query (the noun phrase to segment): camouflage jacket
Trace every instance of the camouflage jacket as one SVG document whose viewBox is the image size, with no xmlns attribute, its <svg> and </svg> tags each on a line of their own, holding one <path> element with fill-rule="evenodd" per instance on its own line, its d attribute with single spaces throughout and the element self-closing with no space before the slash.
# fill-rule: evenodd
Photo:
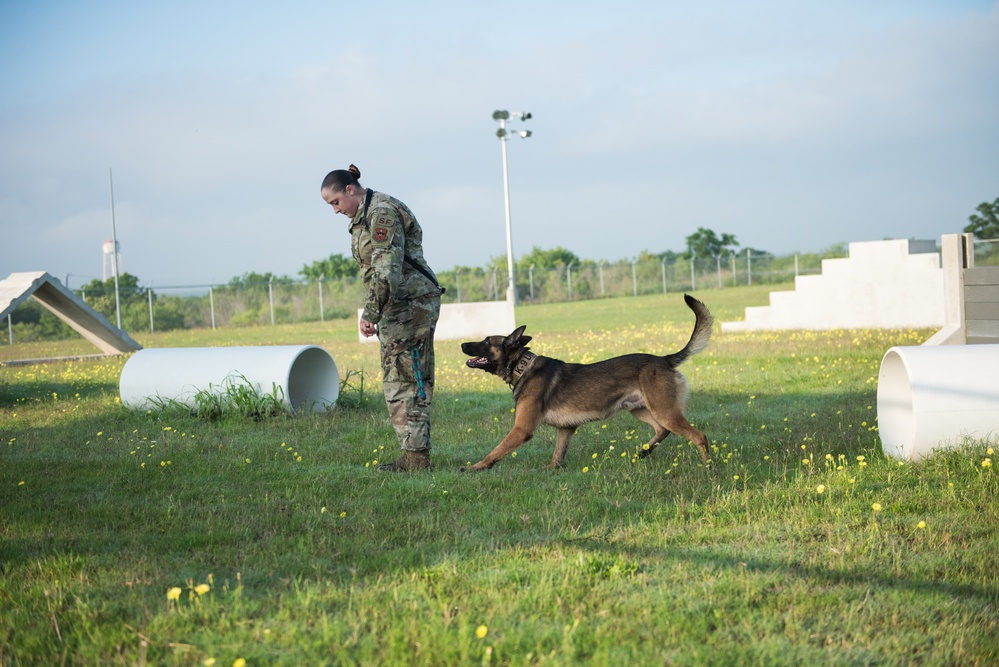
<svg viewBox="0 0 999 667">
<path fill-rule="evenodd" d="M 350 222 L 352 254 L 359 265 L 361 278 L 367 294 L 362 318 L 373 323 L 379 322 L 387 308 L 401 302 L 439 296 L 440 292 L 435 284 L 436 278 L 424 259 L 422 245 L 422 230 L 414 215 L 404 203 L 390 196 L 367 189 L 365 201 Z M 420 265 L 434 280 L 433 282 L 408 262 L 407 258 L 412 262 Z"/>
</svg>

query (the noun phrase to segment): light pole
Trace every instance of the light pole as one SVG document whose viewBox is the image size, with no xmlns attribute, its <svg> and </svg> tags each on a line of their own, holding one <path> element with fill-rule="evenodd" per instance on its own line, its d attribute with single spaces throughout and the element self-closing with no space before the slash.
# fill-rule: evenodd
<svg viewBox="0 0 999 667">
<path fill-rule="evenodd" d="M 512 118 L 519 118 L 524 122 L 532 117 L 531 112 L 511 112 L 504 110 L 498 110 L 493 112 L 493 119 L 499 122 L 500 126 L 496 133 L 501 143 L 504 191 L 506 230 L 506 237 L 508 261 L 508 273 L 509 283 L 507 293 L 507 300 L 516 303 L 516 297 L 512 243 L 512 234 L 510 208 L 508 169 L 506 144 L 508 133 L 506 126 L 506 121 Z M 511 133 L 526 139 L 532 135 L 530 130 L 518 130 Z"/>
<path fill-rule="evenodd" d="M 115 301 L 117 321 L 117 327 L 121 330 L 122 324 L 119 289 L 119 277 L 118 244 L 116 236 L 116 228 L 114 208 L 112 169 L 109 166 L 109 187 L 111 207 L 112 234 L 113 250 L 113 272 L 115 291 Z"/>
</svg>

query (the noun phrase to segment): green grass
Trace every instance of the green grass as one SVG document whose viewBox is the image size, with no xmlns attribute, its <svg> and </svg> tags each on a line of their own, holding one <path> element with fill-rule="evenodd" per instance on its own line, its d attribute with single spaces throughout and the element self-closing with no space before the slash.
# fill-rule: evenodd
<svg viewBox="0 0 999 667">
<path fill-rule="evenodd" d="M 0 368 L 0 664 L 217 664 L 419 664 L 862 664 L 985 665 L 999 662 L 997 474 L 983 463 L 998 442 L 973 442 L 914 464 L 883 458 L 876 428 L 876 383 L 881 356 L 892 345 L 921 343 L 931 331 L 716 333 L 710 347 L 683 367 L 692 387 L 688 417 L 713 441 L 713 465 L 702 467 L 694 447 L 671 437 L 647 460 L 634 457 L 649 429 L 626 414 L 580 428 L 561 471 L 548 472 L 555 432 L 544 426 L 533 440 L 485 474 L 458 472 L 493 448 L 512 423 L 510 393 L 498 379 L 465 368 L 456 342 L 437 342 L 438 376 L 434 407 L 435 471 L 406 476 L 376 473 L 373 466 L 398 454 L 377 379 L 377 345 L 358 345 L 353 321 L 134 336 L 145 346 L 319 344 L 352 379 L 334 412 L 268 419 L 208 421 L 175 411 L 134 413 L 119 406 L 116 389 L 122 358 Z M 586 362 L 632 351 L 667 353 L 684 344 L 694 319 L 676 294 L 518 308 L 538 353 Z M 699 293 L 720 320 L 742 317 L 742 307 L 766 302 L 765 288 L 739 288 Z M 0 348 L 6 359 L 76 353 L 73 345 Z"/>
</svg>

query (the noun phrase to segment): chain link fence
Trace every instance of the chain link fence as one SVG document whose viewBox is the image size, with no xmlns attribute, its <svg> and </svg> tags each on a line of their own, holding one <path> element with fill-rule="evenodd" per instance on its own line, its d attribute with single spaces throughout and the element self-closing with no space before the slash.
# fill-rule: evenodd
<svg viewBox="0 0 999 667">
<path fill-rule="evenodd" d="M 999 266 L 999 238 L 992 240 L 975 240 L 973 244 L 974 260 L 975 266 Z"/>
<path fill-rule="evenodd" d="M 220 285 L 140 286 L 121 296 L 122 328 L 129 332 L 270 325 L 354 317 L 366 295 L 358 277 L 331 280 L 299 281 L 280 277 L 267 282 Z M 802 274 L 821 272 L 821 259 L 840 254 L 776 256 L 747 253 L 722 258 L 680 259 L 669 261 L 624 261 L 612 263 L 585 261 L 578 265 L 515 271 L 514 278 L 518 302 L 536 304 L 710 289 L 741 285 L 785 283 Z M 505 299 L 509 282 L 508 272 L 500 269 L 467 269 L 438 272 L 438 280 L 447 290 L 442 303 L 476 302 Z M 68 337 L 76 334 L 37 304 L 28 301 L 8 316 L 8 343 Z M 73 290 L 112 322 L 117 322 L 113 289 Z"/>
<path fill-rule="evenodd" d="M 270 325 L 353 317 L 364 301 L 364 289 L 357 277 L 317 281 L 295 281 L 284 278 L 265 283 L 243 283 L 236 285 L 166 286 L 141 288 L 141 299 L 131 298 L 123 308 L 123 327 L 129 331 L 158 331 L 181 328 L 207 328 Z M 821 272 L 821 258 L 831 255 L 799 255 L 783 257 L 742 253 L 736 256 L 688 260 L 599 263 L 587 261 L 577 265 L 514 271 L 518 303 L 536 304 L 720 288 L 741 285 L 786 283 L 797 275 Z M 437 272 L 439 282 L 448 289 L 442 303 L 463 303 L 505 299 L 509 282 L 508 271 L 497 269 L 468 269 Z M 93 289 L 76 293 L 114 322 L 113 296 Z"/>
<path fill-rule="evenodd" d="M 286 277 L 262 283 L 141 287 L 122 301 L 122 325 L 127 332 L 270 325 L 354 317 L 364 300 L 364 290 L 358 278 L 315 281 L 295 281 Z M 749 251 L 723 257 L 656 261 L 582 262 L 578 265 L 517 270 L 514 277 L 518 303 L 535 304 L 713 289 L 742 285 L 788 283 L 799 275 L 821 273 L 822 259 L 846 256 L 846 246 L 814 254 L 798 254 L 778 257 Z M 442 303 L 462 303 L 505 299 L 509 281 L 506 269 L 467 269 L 438 272 L 438 280 L 447 290 Z M 74 332 L 37 304 L 29 300 L 7 317 L 8 343 L 73 336 Z M 73 290 L 111 321 L 116 322 L 113 290 Z M 999 267 L 999 240 L 975 240 L 975 265 Z"/>
</svg>

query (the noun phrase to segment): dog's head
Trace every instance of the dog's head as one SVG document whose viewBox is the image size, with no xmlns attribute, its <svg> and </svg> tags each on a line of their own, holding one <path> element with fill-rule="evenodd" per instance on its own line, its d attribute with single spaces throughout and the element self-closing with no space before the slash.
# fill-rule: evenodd
<svg viewBox="0 0 999 667">
<path fill-rule="evenodd" d="M 466 365 L 470 368 L 480 369 L 495 375 L 502 376 L 508 372 L 513 361 L 519 356 L 518 352 L 525 349 L 527 344 L 531 341 L 531 337 L 523 335 L 526 326 L 521 326 L 507 336 L 490 336 L 479 342 L 466 342 L 461 344 L 462 352 L 473 358 L 466 361 Z"/>
</svg>

